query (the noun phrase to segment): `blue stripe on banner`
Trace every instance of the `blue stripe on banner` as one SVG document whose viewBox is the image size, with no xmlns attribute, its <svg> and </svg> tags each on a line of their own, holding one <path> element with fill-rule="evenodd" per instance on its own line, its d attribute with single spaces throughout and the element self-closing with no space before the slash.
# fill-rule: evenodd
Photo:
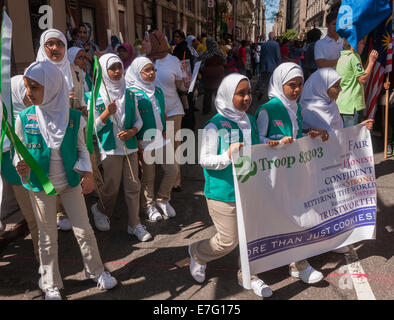
<svg viewBox="0 0 394 320">
<path fill-rule="evenodd" d="M 341 216 L 323 223 L 305 231 L 278 235 L 263 238 L 248 243 L 248 256 L 250 262 L 275 254 L 280 252 L 315 243 L 327 240 L 354 229 L 371 225 L 375 225 L 376 221 L 376 207 L 359 208 Z"/>
</svg>

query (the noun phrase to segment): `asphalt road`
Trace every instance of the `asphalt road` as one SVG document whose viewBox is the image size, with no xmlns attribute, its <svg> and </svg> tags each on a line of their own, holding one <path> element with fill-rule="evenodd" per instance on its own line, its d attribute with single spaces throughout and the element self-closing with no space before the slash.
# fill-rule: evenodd
<svg viewBox="0 0 394 320">
<path fill-rule="evenodd" d="M 262 300 L 250 292 L 238 286 L 236 278 L 238 259 L 238 251 L 208 265 L 206 282 L 202 285 L 195 283 L 189 274 L 187 246 L 196 241 L 212 236 L 216 232 L 208 213 L 203 191 L 204 180 L 201 168 L 197 165 L 187 165 L 182 168 L 184 192 L 174 193 L 172 203 L 177 212 L 178 217 L 155 224 L 145 220 L 143 222 L 155 238 L 147 243 L 139 243 L 132 237 L 127 234 L 127 214 L 122 196 L 119 197 L 116 212 L 111 222 L 111 231 L 104 233 L 96 231 L 100 252 L 106 267 L 119 281 L 119 286 L 108 292 L 99 291 L 92 280 L 84 280 L 82 259 L 76 241 L 72 233 L 59 232 L 59 248 L 60 270 L 64 280 L 63 298 L 70 300 L 186 300 Z M 393 195 L 394 183 L 394 158 L 384 161 L 383 157 L 381 139 L 374 139 L 375 158 L 378 193 L 378 204 L 376 240 L 366 241 L 355 244 L 350 255 L 327 253 L 309 259 L 311 264 L 324 273 L 325 279 L 319 284 L 311 286 L 289 276 L 287 267 L 278 268 L 260 275 L 275 293 L 269 300 L 356 300 L 363 296 L 349 277 L 349 271 L 345 266 L 352 262 L 358 262 L 357 267 L 361 266 L 363 273 L 352 271 L 356 282 L 362 283 L 361 290 L 369 286 L 371 290 L 366 293 L 368 298 L 380 300 L 394 300 L 394 199 Z M 34 258 L 30 235 L 18 239 L 0 253 L 0 300 L 39 300 L 43 298 L 38 286 L 38 264 Z M 200 126 L 209 118 L 196 113 Z M 95 200 L 91 197 L 87 197 L 88 209 Z M 258 104 L 254 102 L 253 112 Z"/>
</svg>

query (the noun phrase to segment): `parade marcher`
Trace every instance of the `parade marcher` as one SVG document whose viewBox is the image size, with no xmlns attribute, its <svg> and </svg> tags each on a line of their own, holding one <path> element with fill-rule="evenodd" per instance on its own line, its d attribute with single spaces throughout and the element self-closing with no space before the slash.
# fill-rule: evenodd
<svg viewBox="0 0 394 320">
<path fill-rule="evenodd" d="M 1 170 L 1 174 L 4 179 L 12 188 L 14 192 L 15 198 L 24 217 L 28 226 L 32 239 L 35 257 L 39 262 L 38 232 L 37 224 L 32 205 L 30 201 L 29 192 L 22 186 L 22 182 L 15 168 L 12 164 L 13 154 L 14 152 L 12 148 L 8 147 L 9 148 L 4 148 L 2 157 Z M 31 104 L 26 96 L 26 88 L 24 84 L 23 75 L 18 75 L 11 78 L 11 84 L 12 100 L 14 111 L 14 118 L 15 120 L 19 113 L 30 106 Z"/>
<path fill-rule="evenodd" d="M 82 112 L 85 117 L 87 117 L 87 106 L 84 94 L 89 91 L 88 86 L 86 82 L 86 75 L 85 71 L 87 66 L 87 59 L 85 51 L 81 48 L 77 47 L 71 47 L 67 52 L 71 67 L 73 79 L 73 88 L 71 98 L 71 107 Z"/>
<path fill-rule="evenodd" d="M 327 35 L 322 39 L 317 41 L 314 48 L 314 55 L 316 63 L 318 68 L 323 68 L 330 67 L 335 69 L 337 65 L 339 59 L 341 55 L 341 51 L 343 50 L 343 40 L 338 34 L 336 30 L 337 20 L 337 12 L 332 12 L 326 16 L 327 31 Z"/>
<path fill-rule="evenodd" d="M 336 101 L 341 91 L 341 75 L 331 68 L 322 68 L 314 72 L 306 82 L 301 95 L 300 104 L 302 108 L 303 128 L 305 129 L 320 128 L 329 131 L 342 129 L 344 127 L 342 118 L 339 111 Z M 338 253 L 349 253 L 349 247 L 347 246 L 332 251 Z M 368 130 L 371 130 L 373 125 L 373 120 L 368 120 L 364 122 Z"/>
<path fill-rule="evenodd" d="M 193 57 L 191 51 L 188 46 L 184 32 L 180 30 L 176 30 L 173 35 L 173 40 L 175 44 L 175 47 L 173 51 L 173 55 L 177 57 L 180 61 L 185 60 L 185 59 L 190 61 L 192 69 L 193 67 Z"/>
<path fill-rule="evenodd" d="M 127 72 L 127 70 L 133 61 L 134 59 L 134 50 L 132 45 L 127 43 L 122 43 L 124 44 L 119 45 L 117 51 L 117 52 L 123 63 L 125 72 Z"/>
<path fill-rule="evenodd" d="M 68 59 L 67 42 L 63 33 L 55 29 L 49 29 L 42 34 L 40 40 L 40 46 L 36 61 L 40 62 L 47 61 L 51 62 L 61 73 L 64 77 L 69 91 L 69 97 L 72 101 L 75 96 L 73 91 L 74 85 L 73 80 L 73 76 L 70 63 Z M 71 231 L 72 227 L 70 221 L 65 214 L 60 201 L 58 199 L 58 227 L 63 231 Z"/>
<path fill-rule="evenodd" d="M 224 65 L 226 62 L 224 55 L 214 38 L 208 37 L 206 42 L 207 44 L 207 51 L 203 53 L 201 60 L 202 62 L 201 66 L 202 80 L 203 85 L 204 89 L 203 114 L 209 114 L 212 110 L 212 104 L 213 96 L 217 91 L 224 76 Z"/>
<path fill-rule="evenodd" d="M 341 75 L 331 68 L 322 68 L 313 73 L 309 79 L 305 83 L 300 100 L 300 104 L 302 108 L 303 128 L 308 129 L 315 127 L 321 128 L 328 131 L 342 129 L 343 127 L 343 122 L 336 101 L 341 90 L 340 84 L 342 79 Z"/>
<path fill-rule="evenodd" d="M 83 257 L 86 277 L 95 280 L 101 289 L 110 289 L 116 286 L 117 281 L 105 270 L 99 254 L 96 238 L 89 222 L 85 201 L 82 193 L 87 194 L 92 193 L 94 185 L 89 155 L 86 148 L 83 129 L 86 124 L 80 112 L 69 108 L 69 90 L 64 77 L 54 65 L 48 62 L 35 62 L 26 71 L 24 77 L 28 97 L 32 106 L 20 113 L 15 124 L 15 132 L 27 147 L 30 153 L 48 176 L 58 194 L 69 217 Z M 63 285 L 59 270 L 58 247 L 58 234 L 56 220 L 56 208 L 57 196 L 45 194 L 43 187 L 26 163 L 14 156 L 14 163 L 26 189 L 32 188 L 31 202 L 33 206 L 39 230 L 39 243 L 40 269 L 41 276 L 40 286 L 44 293 L 46 300 L 61 300 L 60 291 Z M 30 184 L 26 184 L 26 176 L 30 176 Z"/>
<path fill-rule="evenodd" d="M 248 78 L 235 72 L 226 77 L 220 85 L 215 103 L 218 111 L 217 115 L 210 119 L 204 129 L 202 140 L 202 145 L 200 163 L 204 169 L 205 181 L 205 194 L 210 215 L 216 228 L 217 233 L 210 239 L 200 241 L 189 246 L 190 264 L 190 271 L 193 278 L 200 283 L 204 283 L 206 276 L 205 271 L 208 263 L 221 258 L 233 251 L 238 245 L 238 239 L 236 205 L 231 158 L 234 152 L 238 152 L 244 145 L 252 145 L 259 144 L 259 135 L 255 119 L 246 113 L 252 102 L 250 82 Z M 272 295 L 272 291 L 263 281 L 256 276 L 252 276 L 251 285 L 256 295 L 263 297 L 268 297 Z M 235 130 L 239 133 L 234 141 L 227 141 L 224 135 L 232 135 Z M 242 273 L 238 271 L 238 282 L 242 285 Z"/>
<path fill-rule="evenodd" d="M 116 35 L 112 35 L 111 38 L 111 43 L 106 49 L 104 52 L 106 54 L 110 53 L 117 54 L 118 50 L 118 48 L 121 44 L 119 39 Z"/>
<path fill-rule="evenodd" d="M 96 53 L 100 51 L 100 49 L 92 40 L 92 29 L 89 23 L 81 23 L 79 27 L 79 38 L 76 45 L 84 49 L 87 54 L 88 61 L 87 72 L 90 76 L 92 74 L 93 70 L 94 57 Z"/>
<path fill-rule="evenodd" d="M 42 34 L 40 40 L 40 47 L 38 52 L 36 61 L 40 62 L 45 61 L 49 61 L 56 66 L 63 75 L 66 81 L 69 91 L 73 90 L 73 78 L 70 63 L 68 59 L 67 50 L 67 41 L 63 33 L 58 30 L 54 29 L 49 29 Z"/>
<path fill-rule="evenodd" d="M 147 163 L 143 157 L 144 150 L 150 148 L 154 158 L 160 154 L 159 150 L 167 149 L 162 138 L 166 131 L 165 100 L 163 91 L 154 85 L 156 73 L 153 63 L 150 59 L 143 57 L 138 57 L 132 64 L 126 75 L 126 84 L 136 98 L 136 105 L 137 105 L 143 120 L 143 126 L 137 136 L 139 142 L 141 161 L 142 205 L 144 212 L 151 222 L 156 222 L 164 219 L 158 209 L 159 208 L 163 213 L 165 217 L 172 218 L 176 216 L 175 210 L 169 202 L 171 199 L 171 191 L 174 184 L 177 172 L 177 168 L 175 164 L 168 164 L 164 155 L 162 167 L 164 173 L 156 198 L 155 196 L 156 160 L 152 163 Z M 154 136 L 148 133 L 152 130 L 156 130 Z"/>
<path fill-rule="evenodd" d="M 303 138 L 302 125 L 301 107 L 297 102 L 301 94 L 304 82 L 302 69 L 295 63 L 288 62 L 282 64 L 276 68 L 270 80 L 269 95 L 271 100 L 267 103 L 259 107 L 256 113 L 257 124 L 259 129 L 260 138 L 260 142 L 264 144 L 268 143 L 273 147 L 279 144 L 290 144 L 296 139 Z M 299 278 L 304 282 L 310 284 L 320 282 L 323 278 L 323 274 L 317 271 L 309 264 L 307 260 L 303 260 L 290 264 L 290 275 L 294 277 Z M 321 130 L 311 130 L 308 134 L 315 137 L 320 135 L 323 140 L 328 140 L 328 135 L 327 131 Z"/>
<path fill-rule="evenodd" d="M 102 70 L 103 78 L 100 90 L 100 99 L 96 107 L 95 127 L 100 143 L 100 150 L 102 154 L 102 163 L 104 174 L 104 185 L 100 188 L 102 199 L 91 207 L 97 229 L 103 232 L 110 230 L 110 219 L 114 212 L 121 183 L 123 183 L 124 195 L 128 209 L 128 233 L 135 236 L 141 241 L 145 242 L 152 238 L 142 225 L 139 217 L 140 207 L 140 192 L 141 186 L 138 176 L 138 145 L 136 136 L 143 124 L 140 114 L 130 91 L 126 89 L 125 75 L 121 59 L 116 54 L 105 54 L 99 60 Z"/>
<path fill-rule="evenodd" d="M 174 128 L 174 135 L 169 135 L 168 137 L 171 141 L 172 146 L 176 151 L 180 145 L 180 141 L 176 141 L 175 137 L 180 129 L 181 131 L 182 120 L 185 114 L 184 107 L 178 93 L 186 94 L 188 88 L 186 88 L 183 79 L 183 74 L 181 69 L 180 62 L 178 58 L 168 53 L 168 43 L 165 36 L 162 32 L 156 30 L 151 32 L 149 38 L 151 46 L 151 51 L 148 56 L 154 64 L 157 71 L 156 76 L 155 85 L 163 91 L 165 98 L 165 104 L 167 120 L 167 130 L 170 126 Z M 176 164 L 177 168 L 176 178 L 172 187 L 172 188 L 181 189 L 181 173 L 179 164 Z"/>
<path fill-rule="evenodd" d="M 192 57 L 192 62 L 194 66 L 196 64 L 199 59 L 199 55 L 196 50 L 197 46 L 196 43 L 196 37 L 193 35 L 189 35 L 186 39 L 188 45 L 188 49 L 190 50 Z"/>
<path fill-rule="evenodd" d="M 364 69 L 360 55 L 363 50 L 365 45 L 363 40 L 360 40 L 358 44 L 357 52 L 352 48 L 348 42 L 344 40 L 344 50 L 340 53 L 340 57 L 338 61 L 336 70 L 342 76 L 341 86 L 342 90 L 338 98 L 337 103 L 344 122 L 344 127 L 350 127 L 358 124 L 364 121 L 366 117 L 366 106 L 364 92 L 364 85 L 373 71 L 374 67 L 379 55 L 376 50 L 372 50 L 369 55 L 368 64 L 367 68 Z"/>
</svg>

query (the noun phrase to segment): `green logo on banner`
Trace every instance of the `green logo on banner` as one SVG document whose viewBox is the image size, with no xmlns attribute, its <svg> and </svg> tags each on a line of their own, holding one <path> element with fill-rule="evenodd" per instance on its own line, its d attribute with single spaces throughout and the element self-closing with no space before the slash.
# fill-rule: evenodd
<svg viewBox="0 0 394 320">
<path fill-rule="evenodd" d="M 257 174 L 257 164 L 256 162 L 252 162 L 250 157 L 248 156 L 242 156 L 237 159 L 237 160 L 235 164 L 236 174 L 239 182 L 244 183 L 248 181 L 249 179 Z"/>
</svg>

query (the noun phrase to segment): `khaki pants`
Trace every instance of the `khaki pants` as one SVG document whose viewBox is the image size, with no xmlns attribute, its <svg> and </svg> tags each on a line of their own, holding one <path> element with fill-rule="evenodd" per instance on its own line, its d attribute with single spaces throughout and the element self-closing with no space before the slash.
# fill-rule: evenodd
<svg viewBox="0 0 394 320">
<path fill-rule="evenodd" d="M 208 199 L 207 202 L 210 215 L 216 228 L 217 232 L 212 238 L 195 243 L 191 247 L 191 253 L 194 259 L 200 264 L 205 264 L 225 256 L 234 250 L 238 244 L 238 233 L 237 224 L 236 205 L 234 202 L 230 203 Z"/>
<path fill-rule="evenodd" d="M 126 156 L 108 156 L 102 163 L 104 171 L 104 184 L 101 188 L 101 193 L 103 204 L 99 200 L 98 207 L 99 211 L 100 211 L 109 217 L 111 217 L 115 208 L 121 183 L 123 182 L 124 196 L 128 208 L 129 226 L 133 228 L 140 224 L 139 212 L 140 208 L 140 195 L 141 185 L 138 176 L 138 155 L 136 151 L 135 153 L 129 155 L 129 159 L 131 164 L 135 180 L 133 180 L 128 161 Z"/>
<path fill-rule="evenodd" d="M 164 164 L 161 165 L 164 173 L 156 198 L 155 197 L 155 186 L 156 168 L 156 164 L 147 164 L 143 159 L 141 162 L 141 181 L 142 187 L 141 204 L 143 209 L 145 209 L 151 205 L 155 205 L 155 201 L 162 202 L 166 202 L 170 201 L 171 197 L 171 193 L 178 173 L 178 167 L 174 164 L 166 164 L 166 155 L 164 151 L 164 155 L 163 156 Z M 155 152 L 152 152 L 153 156 L 156 156 Z"/>
<path fill-rule="evenodd" d="M 29 230 L 31 234 L 34 250 L 35 257 L 39 262 L 39 249 L 38 242 L 39 236 L 37 224 L 34 212 L 29 195 L 29 191 L 22 186 L 12 185 L 15 197 L 17 201 L 23 215 L 27 223 Z"/>
<path fill-rule="evenodd" d="M 171 139 L 172 146 L 174 146 L 174 150 L 176 151 L 180 145 L 182 141 L 176 141 L 175 137 L 178 131 L 181 130 L 182 121 L 183 115 L 178 115 L 170 117 L 167 120 L 167 127 L 169 122 L 173 122 L 174 126 L 174 136 L 172 137 L 167 137 Z M 177 187 L 181 186 L 181 176 L 180 165 L 176 162 L 177 169 L 178 171 L 175 182 L 173 187 Z"/>
<path fill-rule="evenodd" d="M 217 232 L 211 239 L 205 240 L 195 243 L 191 246 L 191 255 L 198 263 L 204 265 L 210 262 L 225 256 L 230 253 L 238 246 L 238 234 L 237 221 L 236 204 L 223 202 L 210 199 L 207 199 L 207 202 L 210 215 L 217 230 Z M 290 264 L 290 268 L 295 271 L 303 271 L 310 265 L 306 259 L 301 261 Z M 238 273 L 238 279 L 242 279 L 242 274 Z M 256 279 L 252 275 L 252 280 Z"/>
<path fill-rule="evenodd" d="M 34 193 L 34 195 L 46 223 L 43 222 L 33 199 L 31 199 L 35 213 L 39 232 L 39 242 L 40 270 L 43 290 L 55 287 L 62 289 L 63 285 L 59 270 L 58 253 L 58 234 L 56 216 L 56 196 L 49 196 L 44 192 Z M 94 279 L 100 276 L 104 271 L 104 267 L 99 254 L 97 243 L 93 230 L 89 223 L 88 215 L 84 198 L 82 194 L 82 189 L 80 185 L 74 188 L 68 186 L 62 189 L 57 190 L 65 210 L 70 221 L 73 226 L 73 231 L 79 245 L 82 254 L 85 270 L 86 277 L 90 279 Z"/>
</svg>

